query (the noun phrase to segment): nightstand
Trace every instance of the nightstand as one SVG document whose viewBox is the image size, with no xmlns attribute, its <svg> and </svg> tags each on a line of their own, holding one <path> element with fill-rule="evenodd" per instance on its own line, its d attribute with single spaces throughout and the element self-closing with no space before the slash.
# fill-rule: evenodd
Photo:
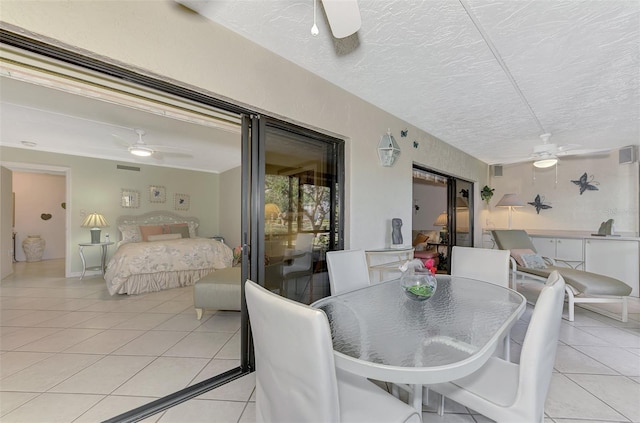
<svg viewBox="0 0 640 423">
<path fill-rule="evenodd" d="M 100 243 L 79 243 L 79 252 L 83 267 L 81 276 L 79 280 L 82 280 L 85 274 L 86 270 L 100 270 L 103 276 L 104 276 L 106 264 L 106 258 L 108 246 L 114 244 L 114 242 L 102 242 Z M 101 255 L 101 262 L 100 266 L 86 267 L 86 263 L 83 251 L 84 247 L 98 247 L 98 246 L 102 248 Z"/>
</svg>

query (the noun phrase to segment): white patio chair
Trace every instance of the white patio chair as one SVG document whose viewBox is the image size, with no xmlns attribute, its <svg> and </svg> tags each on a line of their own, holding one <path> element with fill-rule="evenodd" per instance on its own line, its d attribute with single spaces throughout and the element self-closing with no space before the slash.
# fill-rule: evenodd
<svg viewBox="0 0 640 423">
<path fill-rule="evenodd" d="M 296 236 L 295 247 L 292 249 L 289 248 L 284 250 L 284 263 L 282 267 L 283 285 L 287 292 L 289 281 L 293 280 L 297 295 L 298 279 L 303 278 L 310 280 L 310 289 L 312 288 L 313 262 L 313 246 L 314 234 L 310 233 L 298 233 Z"/>
<path fill-rule="evenodd" d="M 326 257 L 328 270 L 331 294 L 336 295 L 345 292 L 368 286 L 370 283 L 369 272 L 364 250 L 343 250 L 341 251 L 331 251 L 326 253 Z"/>
<path fill-rule="evenodd" d="M 325 312 L 279 296 L 248 280 L 245 284 L 246 300 L 251 323 L 255 351 L 256 371 L 256 421 L 261 422 L 414 422 L 421 423 L 421 415 L 415 410 L 365 379 L 335 368 L 330 328 Z"/>
<path fill-rule="evenodd" d="M 553 271 L 547 281 L 537 300 L 521 350 L 520 365 L 493 356 L 481 369 L 471 375 L 453 382 L 431 385 L 430 389 L 480 413 L 485 416 L 498 422 L 544 422 L 544 405 L 550 384 L 557 349 L 564 299 L 565 282 L 557 271 Z"/>
<path fill-rule="evenodd" d="M 491 283 L 509 288 L 510 286 L 509 280 L 510 274 L 510 256 L 508 251 L 479 248 L 474 248 L 454 246 L 452 250 L 451 265 L 451 275 L 456 276 L 469 278 Z M 503 358 L 508 361 L 510 360 L 510 337 L 508 334 L 503 341 Z"/>
</svg>

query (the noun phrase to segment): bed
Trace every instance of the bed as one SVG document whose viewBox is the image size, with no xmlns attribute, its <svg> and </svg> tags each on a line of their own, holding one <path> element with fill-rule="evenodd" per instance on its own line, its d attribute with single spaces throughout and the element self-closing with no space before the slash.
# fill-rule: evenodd
<svg viewBox="0 0 640 423">
<path fill-rule="evenodd" d="M 230 267 L 233 261 L 233 251 L 221 241 L 197 236 L 199 221 L 196 217 L 185 217 L 169 212 L 163 211 L 146 213 L 138 216 L 122 216 L 117 219 L 118 235 L 117 249 L 107 265 L 105 279 L 110 294 L 139 294 L 192 285 L 202 277 L 218 269 Z"/>
</svg>

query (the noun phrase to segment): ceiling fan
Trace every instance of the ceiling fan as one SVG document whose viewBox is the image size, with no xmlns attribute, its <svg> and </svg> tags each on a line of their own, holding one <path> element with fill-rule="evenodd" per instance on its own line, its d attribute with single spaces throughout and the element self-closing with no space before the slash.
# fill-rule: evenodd
<svg viewBox="0 0 640 423">
<path fill-rule="evenodd" d="M 189 158 L 194 157 L 188 153 L 188 150 L 177 147 L 158 145 L 154 145 L 146 144 L 143 140 L 143 136 L 146 134 L 144 130 L 140 129 L 134 129 L 134 131 L 138 136 L 137 142 L 133 143 L 128 142 L 118 135 L 112 134 L 117 140 L 117 144 L 123 147 L 126 147 L 130 154 L 140 157 L 151 157 L 157 159 L 163 159 L 165 156 L 179 158 Z"/>
<path fill-rule="evenodd" d="M 541 144 L 534 146 L 532 154 L 526 158 L 513 161 L 503 164 L 508 164 L 519 163 L 529 161 L 533 161 L 533 165 L 537 168 L 548 168 L 557 164 L 558 160 L 562 157 L 584 155 L 599 154 L 608 152 L 608 149 L 580 149 L 581 146 L 577 144 L 558 145 L 554 143 L 550 143 L 551 133 L 545 133 L 540 135 L 543 144 Z"/>
</svg>

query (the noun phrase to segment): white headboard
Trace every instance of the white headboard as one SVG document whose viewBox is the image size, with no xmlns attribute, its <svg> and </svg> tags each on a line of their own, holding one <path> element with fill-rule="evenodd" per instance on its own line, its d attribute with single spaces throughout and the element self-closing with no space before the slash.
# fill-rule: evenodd
<svg viewBox="0 0 640 423">
<path fill-rule="evenodd" d="M 196 228 L 199 226 L 199 219 L 195 217 L 185 217 L 169 211 L 154 211 L 138 215 L 125 215 L 121 216 L 116 219 L 116 226 L 119 227 L 122 225 L 155 225 L 162 224 L 185 223 L 192 225 Z M 118 241 L 122 241 L 122 235 L 119 229 L 117 232 Z"/>
</svg>

